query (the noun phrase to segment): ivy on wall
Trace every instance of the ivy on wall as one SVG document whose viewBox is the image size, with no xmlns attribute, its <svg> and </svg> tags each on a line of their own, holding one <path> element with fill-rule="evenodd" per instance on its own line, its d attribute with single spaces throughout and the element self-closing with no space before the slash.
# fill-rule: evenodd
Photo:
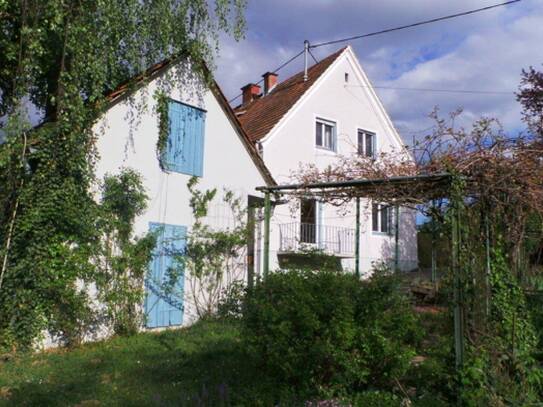
<svg viewBox="0 0 543 407">
<path fill-rule="evenodd" d="M 197 189 L 198 177 L 192 177 L 189 181 L 187 186 L 191 195 L 190 201 L 194 222 L 188 235 L 186 248 L 179 260 L 187 270 L 188 281 L 190 288 L 190 300 L 199 318 L 214 314 L 226 291 L 235 283 L 244 283 L 246 266 L 245 262 L 248 235 L 247 210 L 242 200 L 231 191 L 225 190 L 217 203 L 217 189 L 203 190 Z M 230 227 L 217 229 L 208 223 L 207 215 L 211 205 L 224 205 L 227 209 L 227 217 L 230 221 Z"/>
<path fill-rule="evenodd" d="M 163 158 L 167 148 L 168 139 L 170 124 L 168 112 L 169 107 L 168 104 L 168 97 L 162 92 L 158 92 L 155 97 L 156 101 L 156 110 L 158 117 L 158 137 L 156 145 L 156 151 L 157 159 L 162 170 L 166 172 L 166 169 L 163 162 Z"/>
<path fill-rule="evenodd" d="M 123 335 L 136 333 L 143 323 L 144 316 L 142 307 L 144 296 L 144 280 L 156 241 L 155 236 L 151 233 L 138 237 L 134 237 L 133 227 L 136 217 L 142 214 L 147 207 L 148 197 L 144 189 L 141 175 L 132 169 L 125 169 L 117 175 L 106 175 L 102 185 L 102 195 L 100 208 L 103 231 L 101 239 L 101 249 L 95 261 L 98 266 L 97 271 L 96 282 L 98 289 L 98 300 L 105 306 L 101 321 L 113 329 L 116 334 Z"/>
<path fill-rule="evenodd" d="M 45 330 L 69 344 L 76 344 L 87 332 L 95 330 L 99 323 L 92 301 L 84 287 L 94 284 L 104 289 L 103 274 L 96 266 L 95 259 L 101 253 L 104 236 L 102 226 L 113 218 L 104 219 L 103 207 L 94 201 L 90 191 L 98 184 L 93 171 L 97 156 L 93 127 L 110 103 L 107 95 L 122 83 L 129 95 L 124 102 L 130 107 L 129 127 L 136 125 L 140 114 L 146 111 L 148 102 L 143 90 L 137 100 L 129 94 L 139 85 L 148 83 L 150 77 L 140 73 L 154 64 L 172 56 L 194 61 L 189 69 L 169 70 L 156 82 L 159 90 L 167 91 L 185 86 L 188 73 L 206 78 L 209 74 L 203 63 L 212 68 L 221 31 L 240 39 L 244 30 L 244 0 L 206 2 L 201 0 L 144 2 L 138 0 L 74 2 L 54 0 L 0 0 L 0 54 L 3 58 L 0 73 L 0 116 L 7 117 L 0 129 L 6 142 L 0 145 L 0 255 L 1 263 L 0 310 L 0 348 L 21 349 L 31 347 Z M 43 124 L 31 130 L 27 119 L 29 106 L 41 116 Z M 118 259 L 107 269 L 114 275 L 135 267 L 120 265 L 128 259 Z M 127 231 L 116 223 L 115 241 Z M 124 242 L 126 253 L 137 250 Z M 159 149 L 164 147 L 162 132 Z"/>
</svg>

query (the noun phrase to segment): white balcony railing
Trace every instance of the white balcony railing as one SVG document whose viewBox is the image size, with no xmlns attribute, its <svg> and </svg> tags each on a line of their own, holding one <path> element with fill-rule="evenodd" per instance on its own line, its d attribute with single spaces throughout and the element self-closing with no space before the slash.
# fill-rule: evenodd
<svg viewBox="0 0 543 407">
<path fill-rule="evenodd" d="M 354 255 L 355 249 L 355 230 L 348 228 L 335 226 L 319 225 L 303 223 L 287 223 L 285 224 L 279 224 L 280 238 L 280 247 L 279 251 L 284 253 L 289 252 L 299 252 L 305 249 L 315 249 L 322 250 L 324 253 L 334 255 L 346 257 Z"/>
</svg>

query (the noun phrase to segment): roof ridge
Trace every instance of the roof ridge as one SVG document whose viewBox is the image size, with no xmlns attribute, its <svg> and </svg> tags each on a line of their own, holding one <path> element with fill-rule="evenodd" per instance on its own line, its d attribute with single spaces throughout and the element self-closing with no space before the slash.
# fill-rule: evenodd
<svg viewBox="0 0 543 407">
<path fill-rule="evenodd" d="M 294 105 L 313 85 L 332 64 L 349 46 L 345 46 L 324 58 L 320 61 L 308 67 L 308 79 L 303 81 L 304 70 L 296 73 L 276 85 L 271 92 L 247 104 L 243 104 L 236 107 L 234 111 L 239 114 L 238 118 L 249 137 L 254 142 L 264 138 Z"/>
<path fill-rule="evenodd" d="M 327 60 L 333 57 L 334 60 L 345 51 L 348 47 L 349 46 L 345 46 L 331 54 L 330 54 L 321 60 L 310 66 L 308 66 L 308 71 L 313 68 L 322 63 L 327 62 Z M 305 70 L 301 70 L 287 78 L 283 81 L 279 82 L 274 88 L 275 89 L 280 85 L 285 82 L 299 75 L 303 74 Z"/>
</svg>

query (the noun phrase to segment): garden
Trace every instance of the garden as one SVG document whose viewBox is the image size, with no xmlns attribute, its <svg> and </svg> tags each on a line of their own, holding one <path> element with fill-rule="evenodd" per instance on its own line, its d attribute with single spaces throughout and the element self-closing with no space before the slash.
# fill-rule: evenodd
<svg viewBox="0 0 543 407">
<path fill-rule="evenodd" d="M 235 227 L 217 231 L 204 223 L 209 205 L 220 196 L 216 190 L 200 190 L 194 177 L 189 184 L 194 223 L 183 252 L 175 253 L 178 266 L 161 289 L 171 296 L 178 273 L 185 272 L 201 295 L 193 299 L 199 321 L 185 328 L 141 333 L 145 320 L 142 305 L 157 234 L 134 235 L 134 222 L 150 204 L 139 173 L 128 169 L 97 179 L 94 168 L 97 157 L 92 126 L 108 101 L 105 95 L 166 55 L 178 55 L 212 64 L 220 36 L 243 37 L 245 1 L 216 1 L 212 12 L 199 1 L 187 1 L 177 8 L 162 2 L 107 2 L 94 5 L 46 1 L 0 2 L 1 51 L 7 62 L 0 72 L 0 113 L 5 141 L 0 148 L 0 405 L 313 406 L 538 406 L 543 398 L 543 72 L 532 67 L 523 72 L 518 93 L 525 129 L 511 134 L 504 131 L 498 119 L 482 118 L 468 128 L 458 126 L 461 110 L 443 118 L 436 109 L 432 114 L 436 125 L 412 147 L 411 156 L 403 150 L 383 153 L 378 157 L 338 156 L 337 162 L 324 169 L 309 165 L 292 174 L 292 187 L 287 192 L 265 186 L 265 234 L 269 233 L 270 197 L 295 201 L 308 196 L 339 207 L 362 199 L 421 212 L 426 222 L 420 230 L 430 236 L 426 258 L 433 270 L 429 280 L 396 270 L 391 264 L 376 264 L 368 277 L 320 267 L 267 270 L 267 258 L 263 274 L 248 283 L 237 277 L 246 254 L 248 230 L 246 209 L 232 192 L 224 190 L 223 203 L 235 214 Z M 48 121 L 34 127 L 29 125 L 25 104 L 29 99 Z M 56 349 L 36 350 L 48 334 L 60 346 Z M 194 68 L 205 82 L 210 80 L 210 71 L 196 62 Z M 109 338 L 89 342 L 106 326 Z M 133 105 L 133 122 L 147 108 Z M 169 86 L 152 95 L 160 99 Z M 352 184 L 357 180 L 366 183 L 363 189 Z M 159 157 L 164 143 L 156 143 Z"/>
</svg>

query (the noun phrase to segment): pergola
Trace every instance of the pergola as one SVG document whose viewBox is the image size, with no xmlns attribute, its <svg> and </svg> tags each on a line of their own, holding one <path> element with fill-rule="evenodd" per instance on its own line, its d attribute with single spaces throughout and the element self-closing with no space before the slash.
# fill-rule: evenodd
<svg viewBox="0 0 543 407">
<path fill-rule="evenodd" d="M 360 198 L 376 198 L 382 191 L 386 191 L 387 201 L 393 201 L 396 213 L 395 220 L 395 268 L 398 269 L 399 254 L 398 213 L 399 206 L 418 204 L 441 198 L 450 199 L 450 208 L 453 212 L 452 217 L 452 245 L 451 266 L 454 276 L 454 322 L 456 366 L 461 366 L 464 358 L 464 319 L 462 303 L 463 299 L 460 281 L 459 258 L 459 232 L 460 222 L 458 202 L 451 198 L 450 192 L 454 177 L 446 172 L 438 174 L 425 174 L 410 176 L 401 176 L 377 179 L 359 179 L 301 184 L 289 184 L 257 187 L 257 190 L 265 193 L 264 208 L 264 239 L 263 272 L 264 278 L 269 274 L 270 223 L 272 202 L 271 195 L 293 195 L 330 196 L 340 199 L 348 200 L 356 199 L 355 256 L 355 274 L 360 277 Z M 435 276 L 435 253 L 432 247 L 433 254 L 432 269 L 432 275 Z"/>
<path fill-rule="evenodd" d="M 401 204 L 415 204 L 434 199 L 447 197 L 450 184 L 452 178 L 450 174 L 426 174 L 428 175 L 405 176 L 376 179 L 357 179 L 353 180 L 303 184 L 289 184 L 258 187 L 257 190 L 265 193 L 264 259 L 263 272 L 265 276 L 269 271 L 269 225 L 271 214 L 271 194 L 279 195 L 298 194 L 305 194 L 315 196 L 332 196 L 340 198 L 356 199 L 356 229 L 355 236 L 356 240 L 355 265 L 355 274 L 360 275 L 359 265 L 360 259 L 359 247 L 360 239 L 360 198 L 373 198 L 386 187 L 397 191 L 394 197 L 396 212 Z M 398 229 L 396 226 L 395 241 L 395 267 L 398 268 Z M 400 218 L 396 216 L 396 224 Z"/>
</svg>

